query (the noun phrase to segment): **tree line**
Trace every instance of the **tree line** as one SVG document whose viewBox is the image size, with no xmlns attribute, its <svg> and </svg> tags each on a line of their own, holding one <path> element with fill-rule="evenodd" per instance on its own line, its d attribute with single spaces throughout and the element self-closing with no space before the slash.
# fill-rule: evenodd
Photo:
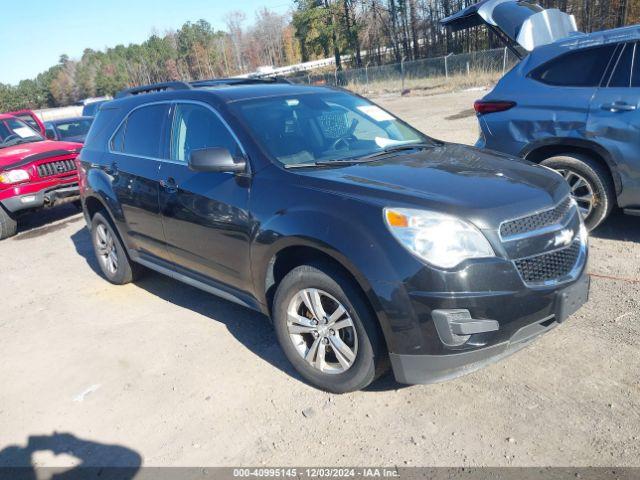
<svg viewBox="0 0 640 480">
<path fill-rule="evenodd" d="M 337 69 L 349 68 L 439 56 L 453 52 L 474 51 L 501 46 L 497 38 L 484 27 L 452 33 L 440 27 L 439 20 L 476 2 L 474 0 L 294 0 L 288 14 L 278 14 L 265 7 L 257 11 L 253 20 L 249 22 L 244 13 L 236 11 L 225 14 L 225 30 L 215 30 L 207 20 L 186 23 L 178 30 L 161 33 L 153 32 L 143 44 L 120 45 L 101 51 L 86 49 L 78 60 L 62 55 L 58 63 L 33 79 L 24 80 L 14 86 L 0 84 L 0 111 L 69 105 L 88 97 L 111 95 L 126 87 L 172 80 L 193 80 L 229 76 L 255 71 L 259 66 L 280 66 L 334 56 Z M 640 0 L 540 0 L 545 8 L 557 8 L 575 15 L 580 30 L 588 32 L 640 23 Z"/>
</svg>

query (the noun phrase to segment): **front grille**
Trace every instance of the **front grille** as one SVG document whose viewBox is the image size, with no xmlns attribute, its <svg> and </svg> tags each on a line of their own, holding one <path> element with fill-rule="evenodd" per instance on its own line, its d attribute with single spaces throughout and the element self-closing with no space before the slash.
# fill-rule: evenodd
<svg viewBox="0 0 640 480">
<path fill-rule="evenodd" d="M 566 215 L 571 208 L 572 204 L 570 197 L 567 197 L 564 201 L 554 208 L 538 213 L 517 219 L 505 222 L 500 227 L 500 234 L 502 239 L 507 239 L 514 236 L 534 231 L 559 223 Z"/>
<path fill-rule="evenodd" d="M 552 252 L 514 261 L 519 272 L 525 282 L 530 284 L 534 284 L 558 280 L 570 274 L 576 265 L 580 255 L 581 246 L 580 239 L 568 247 L 563 249 Z"/>
<path fill-rule="evenodd" d="M 42 164 L 37 166 L 38 175 L 42 178 L 66 173 L 71 172 L 76 170 L 76 165 L 74 160 L 61 160 L 59 161 L 51 162 Z"/>
</svg>

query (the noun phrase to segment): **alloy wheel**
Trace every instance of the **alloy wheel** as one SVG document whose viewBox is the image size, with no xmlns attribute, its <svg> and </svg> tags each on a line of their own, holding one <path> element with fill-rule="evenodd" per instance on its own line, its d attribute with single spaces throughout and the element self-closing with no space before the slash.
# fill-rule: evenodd
<svg viewBox="0 0 640 480">
<path fill-rule="evenodd" d="M 343 305 L 335 298 L 326 292 L 318 289 L 308 288 L 300 291 L 292 298 L 287 310 L 287 327 L 290 338 L 296 350 L 307 363 L 320 372 L 330 374 L 338 374 L 347 371 L 353 364 L 357 355 L 358 344 L 357 333 L 352 319 Z"/>
<path fill-rule="evenodd" d="M 574 171 L 565 169 L 558 169 L 557 171 L 563 176 L 569 185 L 571 190 L 571 195 L 578 205 L 578 209 L 583 219 L 586 219 L 592 212 L 595 206 L 596 197 L 592 186 L 585 178 Z"/>
<path fill-rule="evenodd" d="M 118 269 L 118 259 L 116 245 L 113 236 L 104 224 L 99 224 L 96 229 L 96 245 L 98 258 L 104 269 L 114 276 Z"/>
</svg>

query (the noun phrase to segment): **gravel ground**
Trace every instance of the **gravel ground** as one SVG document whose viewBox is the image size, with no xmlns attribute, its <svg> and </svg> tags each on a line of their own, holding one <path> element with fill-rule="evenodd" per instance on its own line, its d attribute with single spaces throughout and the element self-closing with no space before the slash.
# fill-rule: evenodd
<svg viewBox="0 0 640 480">
<path fill-rule="evenodd" d="M 70 206 L 26 219 L 19 235 L 0 244 L 2 306 L 0 313 L 0 465 L 29 464 L 59 466 L 102 463 L 165 466 L 309 465 L 462 466 L 640 466 L 640 302 L 637 295 L 640 276 L 640 227 L 638 218 L 616 215 L 592 237 L 590 271 L 594 274 L 591 301 L 570 320 L 523 351 L 499 363 L 449 383 L 427 386 L 401 386 L 388 376 L 362 392 L 334 397 L 303 384 L 286 362 L 265 317 L 153 273 L 135 285 L 115 287 L 99 277 L 82 217 Z M 469 107 L 481 91 L 426 97 L 389 97 L 378 99 L 383 105 L 435 137 L 472 144 L 478 131 Z"/>
</svg>

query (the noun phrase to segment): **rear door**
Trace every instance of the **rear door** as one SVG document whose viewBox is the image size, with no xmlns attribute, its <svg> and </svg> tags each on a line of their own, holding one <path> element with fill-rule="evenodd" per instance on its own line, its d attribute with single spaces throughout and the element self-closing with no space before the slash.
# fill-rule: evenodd
<svg viewBox="0 0 640 480">
<path fill-rule="evenodd" d="M 138 107 L 131 112 L 111 139 L 109 157 L 105 167 L 112 180 L 113 189 L 121 207 L 128 231 L 128 236 L 134 243 L 133 247 L 140 253 L 164 259 L 168 257 L 159 208 L 159 174 L 161 163 L 167 149 L 167 144 L 165 131 L 168 127 L 170 103 L 159 103 Z"/>
<path fill-rule="evenodd" d="M 175 104 L 173 115 L 170 152 L 171 160 L 163 163 L 160 172 L 161 179 L 160 202 L 168 250 L 175 263 L 186 269 L 242 291 L 249 291 L 250 267 L 249 245 L 252 225 L 248 210 L 250 177 L 230 173 L 194 172 L 188 168 L 189 153 L 194 150 L 215 147 L 225 147 L 235 156 L 244 155 L 237 139 L 220 115 L 207 104 L 185 102 Z"/>
<path fill-rule="evenodd" d="M 483 99 L 487 101 L 512 101 L 518 104 L 515 108 L 500 112 L 480 116 L 485 134 L 486 147 L 518 155 L 528 146 L 536 142 L 557 138 L 584 138 L 592 100 L 600 85 L 607 69 L 615 55 L 617 45 L 606 45 L 571 51 L 545 63 L 531 71 L 525 78 L 502 83 Z"/>
<path fill-rule="evenodd" d="M 614 156 L 623 186 L 618 202 L 620 207 L 640 206 L 640 58 L 640 46 L 636 41 L 620 44 L 616 61 L 594 96 L 588 122 L 588 136 L 601 145 Z"/>
</svg>

